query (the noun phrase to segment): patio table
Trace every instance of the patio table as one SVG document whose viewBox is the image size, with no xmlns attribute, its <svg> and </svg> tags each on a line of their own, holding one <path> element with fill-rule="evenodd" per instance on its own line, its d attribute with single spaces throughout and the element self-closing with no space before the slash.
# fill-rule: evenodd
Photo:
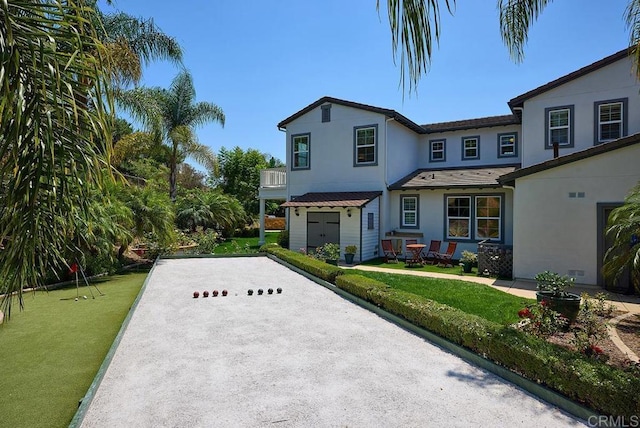
<svg viewBox="0 0 640 428">
<path fill-rule="evenodd" d="M 410 265 L 414 264 L 418 264 L 423 265 L 423 260 L 421 254 L 423 250 L 426 246 L 425 244 L 407 244 L 406 247 L 408 252 L 410 253 L 406 259 L 404 264 Z"/>
</svg>

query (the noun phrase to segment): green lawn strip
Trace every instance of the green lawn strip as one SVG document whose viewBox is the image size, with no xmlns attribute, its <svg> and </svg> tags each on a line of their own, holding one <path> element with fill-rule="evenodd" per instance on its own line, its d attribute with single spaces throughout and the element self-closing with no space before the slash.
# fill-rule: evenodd
<svg viewBox="0 0 640 428">
<path fill-rule="evenodd" d="M 216 248 L 214 254 L 258 253 L 260 245 L 258 245 L 259 239 L 258 237 L 243 238 L 241 237 L 234 237 L 228 239 L 221 243 Z M 265 233 L 265 244 L 277 243 L 278 233 L 273 232 Z"/>
<path fill-rule="evenodd" d="M 91 289 L 96 297 L 92 299 L 90 291 L 85 285 L 80 287 L 80 300 L 75 302 L 76 291 L 75 287 L 46 292 L 40 291 L 26 296 L 24 311 L 14 312 L 9 321 L 0 326 L 0 358 L 4 369 L 1 377 L 0 410 L 3 426 L 20 427 L 67 427 L 77 409 L 79 400 L 84 396 L 119 330 L 146 277 L 145 272 L 113 276 L 96 283 L 105 296 L 100 296 L 95 288 Z"/>
<path fill-rule="evenodd" d="M 385 263 L 383 258 L 378 258 L 362 262 L 360 265 L 382 267 L 389 269 L 405 270 L 409 271 L 430 272 L 464 276 L 477 276 L 477 268 L 473 268 L 471 273 L 464 273 L 461 266 L 455 265 L 452 267 L 446 267 L 435 265 L 431 265 L 429 264 L 421 266 L 417 266 L 413 265 L 409 267 L 400 259 L 398 263 Z"/>
<path fill-rule="evenodd" d="M 486 285 L 458 280 L 422 277 L 366 271 L 358 271 L 359 275 L 378 280 L 396 289 L 421 296 L 439 303 L 457 308 L 467 313 L 476 315 L 486 319 L 503 325 L 518 322 L 517 312 L 533 300 L 515 296 L 495 289 Z"/>
</svg>

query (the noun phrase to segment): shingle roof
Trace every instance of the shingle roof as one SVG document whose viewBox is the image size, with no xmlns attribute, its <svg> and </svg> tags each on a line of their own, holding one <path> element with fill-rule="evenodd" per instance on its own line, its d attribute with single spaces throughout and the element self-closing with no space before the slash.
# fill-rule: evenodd
<svg viewBox="0 0 640 428">
<path fill-rule="evenodd" d="M 536 164 L 510 172 L 499 178 L 501 184 L 513 185 L 516 179 L 563 165 L 616 150 L 621 148 L 640 143 L 640 133 L 639 133 L 610 142 L 597 145 L 584 150 L 562 156 L 540 163 Z"/>
<path fill-rule="evenodd" d="M 524 102 L 529 99 L 557 87 L 570 81 L 576 79 L 613 63 L 630 55 L 630 51 L 628 48 L 622 50 L 593 63 L 570 73 L 536 88 L 514 98 L 509 101 L 508 103 L 513 112 L 514 107 L 522 107 Z"/>
<path fill-rule="evenodd" d="M 439 132 L 444 132 L 487 127 L 500 126 L 504 126 L 513 124 L 517 124 L 520 122 L 517 116 L 511 114 L 507 115 L 503 115 L 464 120 L 436 123 L 421 125 L 428 133 Z"/>
<path fill-rule="evenodd" d="M 282 204 L 281 207 L 361 207 L 365 205 L 382 194 L 382 191 L 372 191 L 368 192 L 335 192 L 313 193 L 307 193 Z"/>
<path fill-rule="evenodd" d="M 307 106 L 280 122 L 277 126 L 279 128 L 286 128 L 287 124 L 314 109 L 323 104 L 328 103 L 338 104 L 349 107 L 356 108 L 381 114 L 389 118 L 392 118 L 401 124 L 417 133 L 422 134 L 427 133 L 422 127 L 394 110 L 354 102 L 326 96 Z"/>
<path fill-rule="evenodd" d="M 519 165 L 502 165 L 501 166 L 470 168 L 432 169 L 420 169 L 416 171 L 395 183 L 389 186 L 389 190 L 408 190 L 431 189 L 454 188 L 476 188 L 501 187 L 498 178 L 502 175 L 514 172 Z"/>
</svg>

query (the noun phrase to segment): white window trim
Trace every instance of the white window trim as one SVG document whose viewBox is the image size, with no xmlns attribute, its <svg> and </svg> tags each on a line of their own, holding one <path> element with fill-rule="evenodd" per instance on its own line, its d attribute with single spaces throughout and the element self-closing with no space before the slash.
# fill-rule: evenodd
<svg viewBox="0 0 640 428">
<path fill-rule="evenodd" d="M 472 231 L 471 227 L 472 223 L 472 218 L 473 204 L 472 197 L 468 195 L 447 195 L 445 201 L 445 223 L 446 235 L 447 239 L 464 240 L 472 240 Z M 469 217 L 457 216 L 449 216 L 448 210 L 449 206 L 448 201 L 451 199 L 469 199 Z M 468 237 L 453 236 L 449 235 L 450 225 L 450 220 L 468 220 L 469 227 L 468 230 Z"/>
<path fill-rule="evenodd" d="M 292 155 L 292 160 L 291 158 L 292 166 L 292 170 L 301 170 L 310 168 L 310 133 L 304 134 L 298 134 L 292 135 L 291 145 Z M 296 154 L 307 153 L 307 164 L 303 166 L 295 166 Z M 298 138 L 303 139 L 302 138 L 306 139 L 306 144 L 307 150 L 304 151 L 300 150 L 296 150 L 296 139 L 300 139 Z"/>
<path fill-rule="evenodd" d="M 470 136 L 466 137 L 462 137 L 462 160 L 475 160 L 480 159 L 480 136 Z M 467 156 L 466 152 L 467 152 L 466 142 L 471 140 L 475 140 L 475 156 Z"/>
<path fill-rule="evenodd" d="M 406 228 L 419 228 L 419 197 L 416 195 L 402 195 L 401 198 L 401 227 Z M 405 209 L 405 201 L 409 199 L 415 200 L 415 209 L 411 210 Z M 406 222 L 406 213 L 415 213 L 415 223 L 411 224 Z"/>
<path fill-rule="evenodd" d="M 559 147 L 574 147 L 574 105 L 565 105 L 561 106 L 550 107 L 545 109 L 545 149 L 552 149 L 554 141 L 552 141 L 551 134 L 552 130 L 567 129 L 567 144 L 558 144 Z M 551 127 L 551 115 L 554 113 L 561 112 L 566 110 L 567 114 L 567 125 L 557 126 Z"/>
<path fill-rule="evenodd" d="M 481 240 L 488 239 L 494 241 L 502 241 L 502 218 L 503 214 L 502 203 L 502 195 L 478 195 L 474 197 L 475 202 L 474 207 L 475 220 L 474 221 L 475 228 L 474 229 L 474 237 Z M 496 198 L 499 200 L 500 212 L 500 217 L 495 217 L 489 216 L 487 217 L 478 215 L 478 200 L 482 198 Z M 479 220 L 498 220 L 498 237 L 496 238 L 479 237 L 478 228 L 479 230 Z"/>
<path fill-rule="evenodd" d="M 598 141 L 601 142 L 613 141 L 614 140 L 622 137 L 624 132 L 624 103 L 620 101 L 615 102 L 610 102 L 602 103 L 598 105 Z M 611 106 L 614 105 L 620 105 L 620 120 L 601 121 L 601 108 L 604 106 Z M 610 124 L 618 124 L 620 129 L 620 133 L 619 137 L 611 139 L 606 139 L 602 138 L 602 125 L 608 125 Z"/>
<path fill-rule="evenodd" d="M 498 158 L 511 157 L 517 157 L 517 132 L 507 133 L 498 134 Z M 509 147 L 509 145 L 512 149 L 512 154 L 503 154 L 503 147 Z M 510 144 L 503 144 L 503 139 L 507 138 Z"/>
<path fill-rule="evenodd" d="M 378 129 L 377 125 L 366 125 L 364 126 L 359 126 L 354 128 L 354 166 L 368 166 L 377 165 L 378 161 L 377 141 L 378 139 Z M 359 132 L 364 131 L 370 130 L 371 128 L 373 131 L 373 143 L 368 144 L 358 145 L 358 136 Z M 368 147 L 373 147 L 374 153 L 374 159 L 371 161 L 358 161 L 358 153 L 359 149 L 370 148 Z"/>
<path fill-rule="evenodd" d="M 436 140 L 431 140 L 429 141 L 430 149 L 430 156 L 429 161 L 432 162 L 442 162 L 446 161 L 446 139 L 440 139 Z M 439 149 L 434 149 L 434 145 L 437 143 L 441 143 L 443 148 Z M 436 153 L 441 153 L 443 157 L 439 158 L 435 158 L 434 154 Z"/>
</svg>

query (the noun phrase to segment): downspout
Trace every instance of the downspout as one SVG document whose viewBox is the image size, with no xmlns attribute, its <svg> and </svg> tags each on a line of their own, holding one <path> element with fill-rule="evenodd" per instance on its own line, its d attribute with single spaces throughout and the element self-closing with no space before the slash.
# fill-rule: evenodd
<svg viewBox="0 0 640 428">
<path fill-rule="evenodd" d="M 389 185 L 388 180 L 388 170 L 389 166 L 388 157 L 389 153 L 388 130 L 388 122 L 396 120 L 392 117 L 390 117 L 385 120 L 385 151 L 384 174 L 384 183 L 385 189 L 383 189 L 383 196 L 385 197 L 384 206 L 388 208 L 389 202 L 389 196 L 388 189 Z M 383 205 L 381 200 L 378 207 L 379 211 L 379 221 L 378 236 L 378 241 L 376 242 L 380 243 L 382 238 L 381 234 L 382 230 L 382 221 L 380 221 L 380 215 Z M 378 248 L 377 255 L 380 256 L 380 249 L 378 244 Z M 386 217 L 382 219 L 386 222 Z"/>
<path fill-rule="evenodd" d="M 286 161 L 285 163 L 286 185 L 286 197 L 285 201 L 288 201 L 290 196 L 289 191 L 289 186 L 288 167 Z M 289 214 L 290 210 L 288 207 L 285 212 L 286 231 L 290 231 L 290 218 Z M 286 134 L 286 128 L 281 127 L 277 126 L 278 131 L 285 132 Z M 285 150 L 288 143 L 288 142 L 285 136 Z M 288 153 L 287 151 L 285 154 L 285 162 Z"/>
</svg>

